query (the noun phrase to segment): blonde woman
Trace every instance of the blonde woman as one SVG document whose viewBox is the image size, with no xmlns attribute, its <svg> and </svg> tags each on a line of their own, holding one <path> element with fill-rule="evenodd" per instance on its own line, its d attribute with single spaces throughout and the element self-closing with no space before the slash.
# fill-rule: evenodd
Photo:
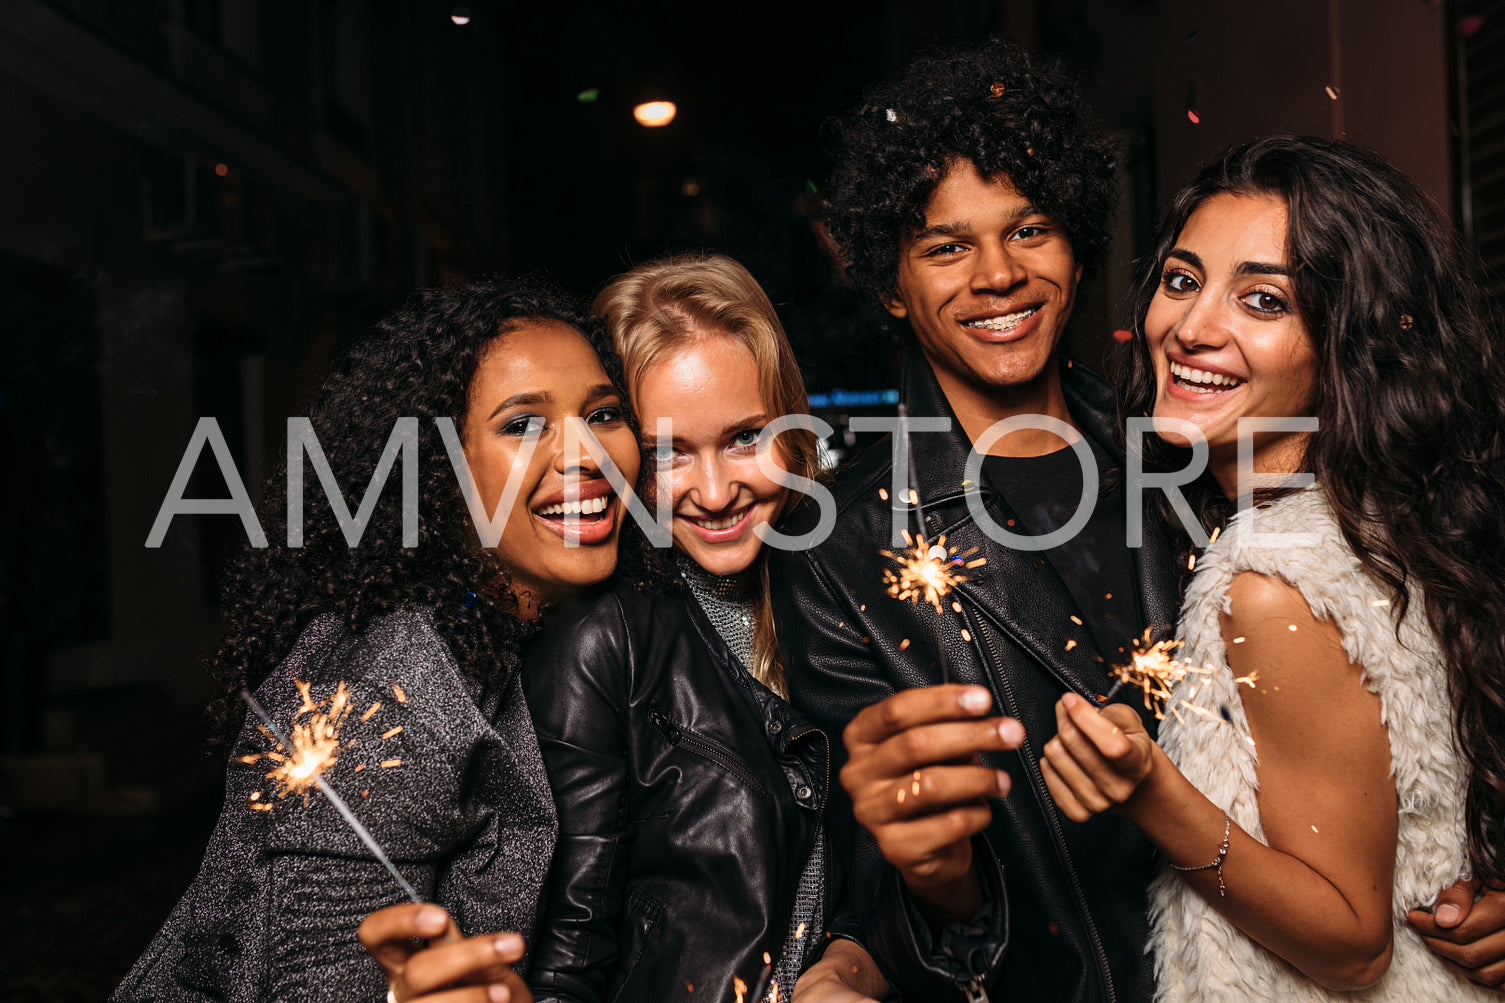
<svg viewBox="0 0 1505 1003">
<path fill-rule="evenodd" d="M 769 428 L 780 416 L 806 413 L 806 396 L 793 353 L 767 296 L 745 268 L 723 255 L 675 257 L 642 265 L 611 281 L 595 302 L 621 352 L 643 431 L 645 497 L 651 510 L 665 493 L 672 518 L 672 547 L 643 547 L 633 579 L 607 595 L 563 611 L 526 660 L 524 682 L 561 823 L 555 866 L 529 981 L 538 1000 L 731 1000 L 766 976 L 764 998 L 788 999 L 796 979 L 821 948 L 832 894 L 822 821 L 828 789 L 830 736 L 810 725 L 789 705 L 769 609 L 765 536 L 818 472 L 817 441 L 811 430 Z"/>
</svg>

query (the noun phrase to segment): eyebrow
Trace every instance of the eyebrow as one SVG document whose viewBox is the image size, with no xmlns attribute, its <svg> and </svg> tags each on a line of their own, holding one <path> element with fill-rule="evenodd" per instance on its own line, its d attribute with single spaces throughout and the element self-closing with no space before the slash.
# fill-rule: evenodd
<svg viewBox="0 0 1505 1003">
<path fill-rule="evenodd" d="M 1235 266 L 1234 273 L 1238 275 L 1252 274 L 1257 275 L 1290 276 L 1290 270 L 1282 264 L 1252 261 L 1242 261 Z M 1179 259 L 1196 268 L 1205 271 L 1205 265 L 1197 253 L 1181 248 L 1176 248 L 1167 253 L 1167 258 Z"/>
<path fill-rule="evenodd" d="M 769 420 L 764 412 L 759 413 L 737 422 L 732 423 L 724 427 L 721 433 L 723 437 L 739 433 L 755 427 L 767 426 Z M 659 441 L 655 433 L 644 428 L 642 434 L 645 441 L 655 443 Z M 681 435 L 676 434 L 671 437 L 670 442 L 676 443 L 685 441 Z"/>
<path fill-rule="evenodd" d="M 970 221 L 941 222 L 927 225 L 916 230 L 910 238 L 910 243 L 917 243 L 928 238 L 952 236 L 957 234 L 970 232 L 976 228 Z M 1046 215 L 1033 205 L 1026 203 L 1011 215 L 1010 223 L 1034 215 Z"/>
<path fill-rule="evenodd" d="M 504 410 L 514 406 L 549 403 L 553 399 L 550 393 L 542 391 L 529 391 L 522 393 L 516 394 L 502 400 L 488 416 L 488 421 Z"/>
</svg>

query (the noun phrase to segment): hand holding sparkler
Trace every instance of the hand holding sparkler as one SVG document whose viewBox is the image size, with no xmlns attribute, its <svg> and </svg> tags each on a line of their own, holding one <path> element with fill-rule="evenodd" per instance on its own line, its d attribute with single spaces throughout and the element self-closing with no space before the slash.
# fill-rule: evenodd
<svg viewBox="0 0 1505 1003">
<path fill-rule="evenodd" d="M 1041 766 L 1048 788 L 1061 810 L 1074 821 L 1083 822 L 1095 815 L 1127 803 L 1150 776 L 1163 754 L 1148 734 L 1138 713 L 1124 704 L 1109 704 L 1101 709 L 1076 694 L 1067 693 L 1055 706 L 1058 734 L 1045 744 Z"/>
<path fill-rule="evenodd" d="M 1015 750 L 1025 740 L 1022 726 L 1012 718 L 982 717 L 992 706 L 991 695 L 982 687 L 951 684 L 903 690 L 861 711 L 843 731 L 848 760 L 839 777 L 853 804 L 854 816 L 874 837 L 884 858 L 895 867 L 924 910 L 940 921 L 971 917 L 981 904 L 981 888 L 972 864 L 971 836 L 985 828 L 992 817 L 988 799 L 1006 795 L 1011 787 L 1008 773 L 986 767 L 976 760 L 979 753 Z"/>
<path fill-rule="evenodd" d="M 361 943 L 385 971 L 389 987 L 389 999 L 395 1003 L 413 1003 L 432 993 L 442 993 L 445 1003 L 532 1003 L 533 998 L 523 979 L 510 966 L 524 956 L 524 939 L 515 933 L 489 934 L 464 939 L 455 923 L 442 908 L 433 904 L 403 903 L 372 912 L 361 924 L 358 933 Z M 420 949 L 417 943 L 442 939 L 446 942 Z"/>
</svg>

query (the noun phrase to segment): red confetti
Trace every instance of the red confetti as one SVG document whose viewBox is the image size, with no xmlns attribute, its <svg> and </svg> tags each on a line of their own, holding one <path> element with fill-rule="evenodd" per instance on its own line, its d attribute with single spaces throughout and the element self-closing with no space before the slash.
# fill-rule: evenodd
<svg viewBox="0 0 1505 1003">
<path fill-rule="evenodd" d="M 1118 329 L 1113 332 L 1113 339 L 1118 342 L 1127 342 L 1133 340 L 1133 335 L 1132 331 L 1125 329 Z"/>
<path fill-rule="evenodd" d="M 1200 117 L 1198 113 L 1195 109 L 1187 109 L 1187 117 L 1192 124 L 1200 124 Z"/>
</svg>

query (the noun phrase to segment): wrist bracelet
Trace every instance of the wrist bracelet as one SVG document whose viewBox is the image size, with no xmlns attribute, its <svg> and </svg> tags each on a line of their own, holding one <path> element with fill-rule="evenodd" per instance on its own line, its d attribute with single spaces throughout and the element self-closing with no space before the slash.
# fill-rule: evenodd
<svg viewBox="0 0 1505 1003">
<path fill-rule="evenodd" d="M 1216 869 L 1218 880 L 1220 897 L 1226 897 L 1226 889 L 1223 877 L 1223 864 L 1229 848 L 1231 828 L 1231 820 L 1228 813 L 1224 810 L 1225 827 L 1222 842 L 1215 858 L 1212 862 L 1204 865 L 1187 867 L 1171 864 L 1173 869 L 1184 872 L 1193 872 L 1211 869 Z"/>
</svg>

